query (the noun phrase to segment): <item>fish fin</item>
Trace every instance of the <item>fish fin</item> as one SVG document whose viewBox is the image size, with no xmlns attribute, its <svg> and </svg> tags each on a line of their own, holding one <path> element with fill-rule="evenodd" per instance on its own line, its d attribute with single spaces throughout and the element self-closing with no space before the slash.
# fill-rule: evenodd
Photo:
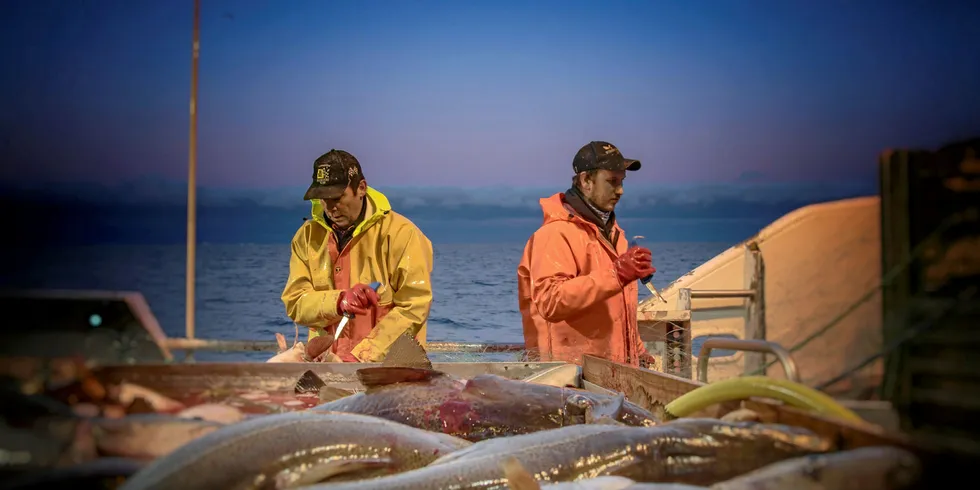
<svg viewBox="0 0 980 490">
<path fill-rule="evenodd" d="M 532 475 L 515 457 L 512 456 L 507 458 L 500 464 L 506 478 L 508 487 L 512 490 L 540 490 L 541 486 Z"/>
<path fill-rule="evenodd" d="M 337 476 L 375 468 L 389 466 L 393 461 L 389 458 L 370 458 L 368 459 L 330 461 L 314 464 L 301 471 L 293 470 L 284 470 L 275 476 L 276 490 L 282 490 L 307 486 L 326 481 Z"/>
<path fill-rule="evenodd" d="M 306 347 L 306 353 L 308 358 L 311 359 L 317 358 L 321 354 L 328 351 L 332 347 L 334 340 L 328 335 L 319 335 L 308 340 Z"/>
<path fill-rule="evenodd" d="M 318 393 L 326 384 L 326 383 L 310 370 L 306 370 L 301 376 L 294 386 L 294 391 L 297 394 L 312 393 Z"/>
<path fill-rule="evenodd" d="M 347 389 L 330 386 L 322 386 L 319 391 L 319 403 L 326 403 L 346 397 L 354 394 L 357 392 L 351 389 Z"/>
<path fill-rule="evenodd" d="M 398 337 L 392 344 L 380 367 L 406 367 L 426 369 L 432 369 L 432 364 L 424 348 L 413 336 L 406 332 Z"/>
<path fill-rule="evenodd" d="M 277 343 L 278 348 L 280 353 L 286 351 L 288 348 L 285 337 L 280 333 L 276 331 L 275 336 Z"/>
<path fill-rule="evenodd" d="M 625 396 L 622 392 L 617 395 L 609 397 L 604 397 L 596 403 L 591 404 L 586 410 L 586 423 L 591 424 L 600 423 L 599 421 L 603 419 L 609 419 L 615 422 L 621 414 L 625 403 Z"/>
<path fill-rule="evenodd" d="M 445 376 L 442 372 L 426 369 L 403 367 L 376 367 L 374 368 L 364 368 L 356 371 L 357 378 L 365 388 L 369 389 L 399 383 L 424 382 L 440 376 Z"/>
</svg>

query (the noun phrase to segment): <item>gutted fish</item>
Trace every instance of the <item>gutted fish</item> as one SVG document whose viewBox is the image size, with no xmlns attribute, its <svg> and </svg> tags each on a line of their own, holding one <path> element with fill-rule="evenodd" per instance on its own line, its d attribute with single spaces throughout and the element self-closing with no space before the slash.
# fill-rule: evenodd
<svg viewBox="0 0 980 490">
<path fill-rule="evenodd" d="M 321 405 L 312 409 L 371 415 L 423 429 L 446 433 L 472 441 L 522 434 L 603 420 L 609 420 L 632 426 L 648 426 L 656 424 L 657 420 L 653 414 L 619 396 L 601 395 L 582 390 L 513 380 L 489 374 L 463 380 L 439 371 L 417 368 L 379 367 L 362 369 L 356 372 L 366 391 Z"/>
<path fill-rule="evenodd" d="M 621 476 L 638 482 L 710 485 L 782 460 L 828 450 L 830 444 L 808 430 L 776 424 L 728 423 L 713 419 L 684 419 L 651 427 L 631 427 L 618 424 L 579 425 L 529 434 L 483 441 L 441 458 L 424 468 L 372 481 L 370 487 L 377 490 L 446 488 L 463 489 L 505 489 L 509 483 L 501 464 L 513 456 L 538 480 L 545 482 L 567 482 L 606 476 Z M 363 488 L 341 483 L 311 486 L 316 490 L 337 490 Z"/>
<path fill-rule="evenodd" d="M 305 412 L 294 412 L 258 417 L 227 426 L 187 444 L 165 457 L 158 459 L 126 482 L 123 489 L 172 489 L 189 490 L 291 488 L 332 479 L 359 479 L 376 477 L 423 467 L 441 456 L 468 446 L 469 442 L 443 434 L 428 432 L 377 418 L 353 414 Z"/>
</svg>

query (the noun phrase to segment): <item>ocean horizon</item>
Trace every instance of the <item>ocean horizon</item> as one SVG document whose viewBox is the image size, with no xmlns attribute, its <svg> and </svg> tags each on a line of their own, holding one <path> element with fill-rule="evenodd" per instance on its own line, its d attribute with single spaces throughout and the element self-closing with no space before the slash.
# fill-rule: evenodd
<svg viewBox="0 0 980 490">
<path fill-rule="evenodd" d="M 17 274 L 4 274 L 0 287 L 20 289 L 80 289 L 141 292 L 167 336 L 184 337 L 186 248 L 182 245 L 100 244 L 96 245 L 53 245 L 32 250 L 34 259 L 29 264 L 21 261 Z M 273 340 L 275 333 L 282 333 L 291 341 L 295 331 L 294 323 L 287 317 L 280 297 L 288 271 L 290 244 L 218 244 L 202 243 L 197 246 L 196 271 L 196 334 L 197 338 L 252 340 Z M 517 296 L 516 270 L 524 246 L 523 242 L 471 244 L 434 243 L 433 300 L 428 322 L 428 341 L 495 342 L 521 343 L 523 339 Z M 731 246 L 736 242 L 661 242 L 651 243 L 657 270 L 652 283 L 661 288 Z M 263 361 L 272 355 L 264 352 L 230 353 L 200 352 L 194 357 L 202 361 Z M 640 299 L 650 294 L 640 287 Z"/>
</svg>

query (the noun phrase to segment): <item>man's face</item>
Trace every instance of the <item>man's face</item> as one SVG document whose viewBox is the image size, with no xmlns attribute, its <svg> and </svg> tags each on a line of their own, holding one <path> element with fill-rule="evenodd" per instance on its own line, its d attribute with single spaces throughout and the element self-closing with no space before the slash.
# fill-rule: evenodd
<svg viewBox="0 0 980 490">
<path fill-rule="evenodd" d="M 360 215 L 364 197 L 366 193 L 366 183 L 363 179 L 356 188 L 346 187 L 343 194 L 339 197 L 334 199 L 321 199 L 325 214 L 335 225 L 341 228 L 349 227 Z"/>
<path fill-rule="evenodd" d="M 623 184 L 626 174 L 626 170 L 612 171 L 600 168 L 592 179 L 587 175 L 583 175 L 580 186 L 586 198 L 596 207 L 605 212 L 612 212 L 618 202 L 624 191 Z"/>
</svg>

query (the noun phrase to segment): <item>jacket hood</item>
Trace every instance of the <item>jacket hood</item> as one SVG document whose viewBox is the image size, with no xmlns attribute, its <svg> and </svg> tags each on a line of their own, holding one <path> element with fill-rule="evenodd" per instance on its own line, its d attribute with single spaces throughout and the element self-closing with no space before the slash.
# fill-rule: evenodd
<svg viewBox="0 0 980 490">
<path fill-rule="evenodd" d="M 556 194 L 539 200 L 543 213 L 544 225 L 556 221 L 571 221 L 577 218 L 580 220 L 576 215 L 573 209 L 564 202 L 563 197 L 563 193 L 556 193 Z"/>
<path fill-rule="evenodd" d="M 391 206 L 389 201 L 385 195 L 369 186 L 367 186 L 366 193 L 367 204 L 371 213 L 369 216 L 366 215 L 363 221 L 355 228 L 353 236 L 359 235 L 363 230 L 368 228 L 379 221 L 385 215 L 391 211 Z M 330 227 L 323 216 L 324 212 L 323 202 L 317 198 L 311 201 L 311 219 L 329 231 Z"/>
</svg>

